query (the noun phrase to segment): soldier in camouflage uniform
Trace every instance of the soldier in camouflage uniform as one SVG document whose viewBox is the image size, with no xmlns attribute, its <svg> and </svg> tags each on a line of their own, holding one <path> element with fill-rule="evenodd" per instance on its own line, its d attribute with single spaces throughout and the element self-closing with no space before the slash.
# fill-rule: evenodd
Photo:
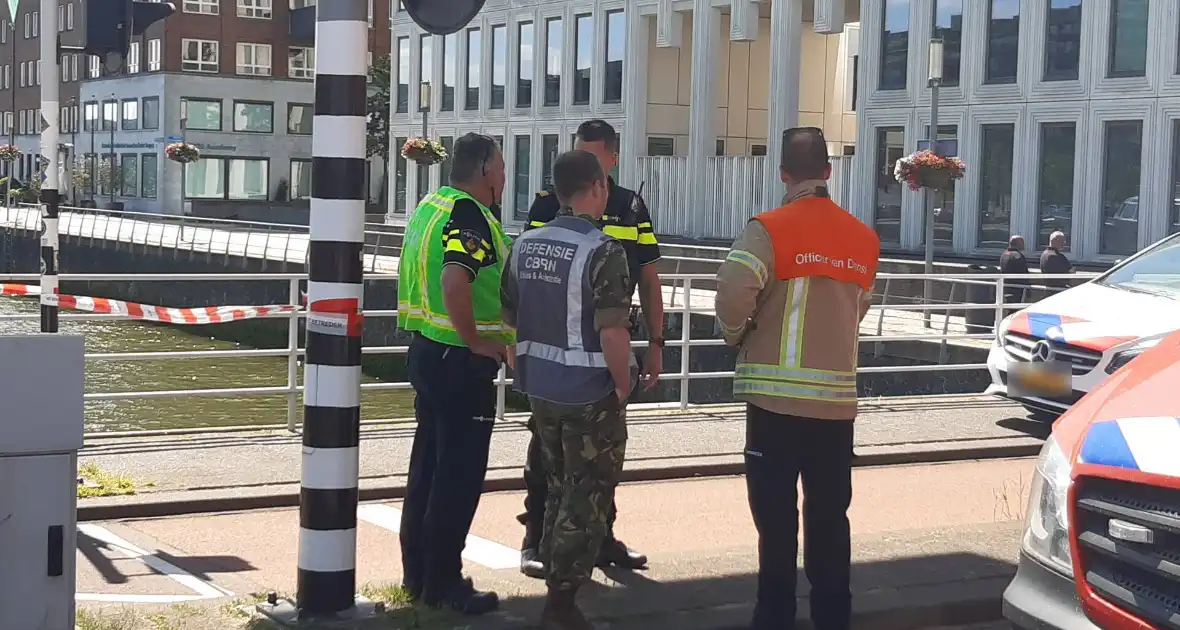
<svg viewBox="0 0 1180 630">
<path fill-rule="evenodd" d="M 638 365 L 630 349 L 629 316 L 631 297 L 628 263 L 621 243 L 603 233 L 598 225 L 609 194 L 604 173 L 592 153 L 572 151 L 559 157 L 554 164 L 554 183 L 563 208 L 555 219 L 544 226 L 527 232 L 515 242 L 501 288 L 505 322 L 517 329 L 515 385 L 530 397 L 548 485 L 541 550 L 547 570 L 548 597 L 541 619 L 546 630 L 584 630 L 592 628 L 575 604 L 576 590 L 589 580 L 608 529 L 615 488 L 623 464 L 627 434 L 623 410 L 638 376 Z"/>
</svg>

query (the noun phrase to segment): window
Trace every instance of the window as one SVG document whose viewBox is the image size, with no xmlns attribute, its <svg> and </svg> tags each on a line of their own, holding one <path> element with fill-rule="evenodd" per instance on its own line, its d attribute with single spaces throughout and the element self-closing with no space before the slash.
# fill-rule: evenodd
<svg viewBox="0 0 1180 630">
<path fill-rule="evenodd" d="M 185 129 L 212 131 L 222 131 L 221 100 L 196 99 L 182 98 L 181 103 L 181 116 Z"/>
<path fill-rule="evenodd" d="M 981 170 L 979 207 L 980 217 L 977 237 L 979 247 L 1004 249 L 1010 233 L 1015 134 L 1015 124 L 988 124 L 981 127 L 982 140 L 979 161 Z"/>
<path fill-rule="evenodd" d="M 141 128 L 147 130 L 159 129 L 159 120 L 160 110 L 159 97 L 143 97 L 141 107 Z"/>
<path fill-rule="evenodd" d="M 505 105 L 507 46 L 507 30 L 505 25 L 497 25 L 492 28 L 492 69 L 490 101 L 490 109 L 499 110 L 504 109 Z"/>
<path fill-rule="evenodd" d="M 71 3 L 66 6 L 66 17 L 65 21 L 66 25 L 65 30 L 74 30 L 74 5 L 75 4 Z"/>
<path fill-rule="evenodd" d="M 91 131 L 97 129 L 99 118 L 99 107 L 98 103 L 94 101 L 84 103 L 83 114 L 83 131 Z"/>
<path fill-rule="evenodd" d="M 119 118 L 118 101 L 103 101 L 103 117 L 101 130 L 108 131 L 115 129 Z"/>
<path fill-rule="evenodd" d="M 552 182 L 552 168 L 558 154 L 558 136 L 546 134 L 542 136 L 542 189 L 551 190 Z"/>
<path fill-rule="evenodd" d="M 315 67 L 315 49 L 308 47 L 290 47 L 288 58 L 288 77 L 296 79 L 313 79 Z"/>
<path fill-rule="evenodd" d="M 139 188 L 138 165 L 138 154 L 121 154 L 121 188 L 120 195 L 126 197 L 135 197 Z"/>
<path fill-rule="evenodd" d="M 985 77 L 984 82 L 988 84 L 1008 84 L 1015 83 L 1017 79 L 1019 39 L 1019 8 L 1020 0 L 991 0 L 989 8 Z"/>
<path fill-rule="evenodd" d="M 78 72 L 80 54 L 74 54 L 70 56 L 71 78 L 72 81 L 79 81 L 79 70 Z M 5 81 L 7 84 L 8 78 L 6 74 Z"/>
<path fill-rule="evenodd" d="M 1174 120 L 1173 124 L 1172 143 L 1172 164 L 1171 173 L 1172 177 L 1170 219 L 1168 233 L 1172 234 L 1180 231 L 1180 120 Z"/>
<path fill-rule="evenodd" d="M 1101 254 L 1129 255 L 1138 250 L 1138 218 L 1143 125 L 1142 120 L 1106 121 L 1104 128 L 1104 154 L 1102 206 L 1102 221 L 1099 250 Z"/>
<path fill-rule="evenodd" d="M 443 81 L 440 111 L 454 111 L 455 105 L 456 72 L 458 36 L 455 32 L 445 36 L 442 41 L 443 51 Z M 422 81 L 429 81 L 431 77 L 423 77 Z"/>
<path fill-rule="evenodd" d="M 534 65 L 534 26 L 532 22 L 523 22 L 518 25 L 519 44 L 518 73 L 515 107 L 520 108 L 528 108 L 532 106 L 532 101 Z"/>
<path fill-rule="evenodd" d="M 958 86 L 960 81 L 962 39 L 963 0 L 936 0 L 935 26 L 937 35 L 944 40 L 944 50 L 942 74 L 942 86 Z"/>
<path fill-rule="evenodd" d="M 905 90 L 907 82 L 907 62 L 909 37 L 910 0 L 884 0 L 884 30 L 881 38 L 882 43 L 879 90 Z"/>
<path fill-rule="evenodd" d="M 212 15 L 219 15 L 219 10 L 220 0 L 183 0 L 183 12 L 188 13 L 194 13 Z"/>
<path fill-rule="evenodd" d="M 99 78 L 101 70 L 100 61 L 99 57 L 92 55 L 88 55 L 88 78 Z M 22 63 L 22 84 L 23 86 L 24 68 Z"/>
<path fill-rule="evenodd" d="M 236 48 L 237 60 L 236 72 L 240 75 L 269 76 L 271 72 L 271 46 L 266 44 L 246 43 L 238 43 Z"/>
<path fill-rule="evenodd" d="M 397 90 L 396 113 L 407 113 L 409 109 L 410 61 L 409 37 L 400 37 L 397 41 Z"/>
<path fill-rule="evenodd" d="M 30 38 L 32 34 L 31 27 L 31 13 L 26 13 L 24 17 L 24 38 L 26 39 Z"/>
<path fill-rule="evenodd" d="M 649 156 L 670 156 L 674 155 L 674 139 L 666 137 L 648 137 L 647 152 Z"/>
<path fill-rule="evenodd" d="M 850 103 L 848 111 L 855 112 L 857 111 L 859 93 L 858 89 L 859 81 L 859 55 L 854 55 L 851 59 L 851 84 Z"/>
<path fill-rule="evenodd" d="M 19 62 L 20 74 L 20 78 L 19 83 L 20 87 L 25 87 L 27 83 L 27 67 L 25 62 Z"/>
<path fill-rule="evenodd" d="M 394 207 L 395 212 L 405 213 L 407 204 L 406 193 L 408 178 L 408 160 L 402 156 L 400 150 L 396 152 L 395 162 Z M 406 137 L 395 138 L 395 147 L 403 147 L 407 139 Z"/>
<path fill-rule="evenodd" d="M 591 66 L 594 44 L 592 15 L 580 15 L 575 18 L 575 60 L 573 93 L 573 104 L 578 105 L 589 105 L 591 88 Z"/>
<path fill-rule="evenodd" d="M 139 42 L 131 42 L 128 49 L 128 54 L 126 60 L 126 72 L 129 74 L 135 74 L 140 72 L 140 55 L 141 54 Z"/>
<path fill-rule="evenodd" d="M 219 72 L 219 43 L 215 41 L 188 39 L 182 39 L 182 70 L 198 72 Z"/>
<path fill-rule="evenodd" d="M 273 133 L 273 103 L 235 100 L 233 104 L 234 109 L 233 128 L 234 132 L 261 133 Z"/>
<path fill-rule="evenodd" d="M 470 111 L 479 109 L 479 97 L 481 81 L 482 45 L 481 31 L 477 28 L 467 29 L 467 49 L 465 109 Z"/>
<path fill-rule="evenodd" d="M 624 76 L 623 60 L 625 49 L 626 34 L 625 15 L 623 11 L 612 11 L 606 13 L 606 44 L 604 78 L 604 103 L 621 103 L 623 90 Z"/>
<path fill-rule="evenodd" d="M 150 154 L 146 153 L 140 156 L 141 164 L 141 197 L 146 198 L 156 198 L 157 194 L 158 160 L 158 156 L 154 153 Z"/>
<path fill-rule="evenodd" d="M 445 160 L 440 166 L 440 181 L 442 185 L 449 185 L 451 169 L 451 160 Z M 448 155 L 453 155 L 453 136 L 443 136 L 438 139 Z"/>
<path fill-rule="evenodd" d="M 101 156 L 101 161 L 105 168 L 110 169 L 106 172 L 113 174 L 112 178 L 102 177 L 98 177 L 99 183 L 99 191 L 101 195 L 116 194 L 121 183 L 121 175 L 116 155 L 112 154 L 105 154 Z"/>
<path fill-rule="evenodd" d="M 33 32 L 32 35 L 34 38 L 39 37 L 40 33 L 40 15 L 39 11 L 35 11 L 32 15 L 32 28 Z"/>
<path fill-rule="evenodd" d="M 126 99 L 122 101 L 121 114 L 122 112 L 121 127 L 124 130 L 135 130 L 139 128 L 140 115 L 139 110 L 139 103 L 138 99 Z"/>
<path fill-rule="evenodd" d="M 311 172 L 312 164 L 310 160 L 304 160 L 292 159 L 290 165 L 290 200 L 311 199 L 311 185 L 312 181 Z"/>
<path fill-rule="evenodd" d="M 531 201 L 530 173 L 531 165 L 531 137 L 527 135 L 516 135 L 514 139 L 514 180 L 515 202 L 514 213 L 519 220 L 527 217 Z"/>
<path fill-rule="evenodd" d="M 562 25 L 561 18 L 546 19 L 546 49 L 544 95 L 543 106 L 557 106 L 560 102 L 563 40 Z"/>
<path fill-rule="evenodd" d="M 288 134 L 297 135 L 311 135 L 314 110 L 313 105 L 309 104 L 290 103 L 288 106 L 288 121 L 287 130 Z"/>
<path fill-rule="evenodd" d="M 237 15 L 241 17 L 261 19 L 270 19 L 272 16 L 272 0 L 237 0 Z"/>
<path fill-rule="evenodd" d="M 430 35 L 421 35 L 419 41 L 420 56 L 419 71 L 420 82 L 428 82 L 432 81 L 432 49 Z M 419 111 L 425 110 L 429 108 L 430 104 L 421 102 L 421 91 L 419 90 L 415 98 L 418 102 L 418 107 Z"/>
<path fill-rule="evenodd" d="M 269 195 L 268 178 L 269 161 L 265 159 L 229 159 L 228 164 L 228 199 L 235 200 L 267 200 Z"/>
<path fill-rule="evenodd" d="M 905 131 L 903 127 L 881 127 L 876 129 L 876 178 L 873 227 L 877 232 L 882 243 L 900 244 L 902 196 L 902 186 L 894 177 L 894 168 L 897 160 L 904 156 L 904 141 Z"/>
<path fill-rule="evenodd" d="M 147 67 L 148 71 L 159 71 L 161 68 L 161 40 L 157 38 L 148 41 L 147 52 Z"/>
<path fill-rule="evenodd" d="M 1148 0 L 1111 0 L 1110 32 L 1108 67 L 1107 77 L 1140 77 L 1146 75 L 1148 26 Z"/>
<path fill-rule="evenodd" d="M 767 152 L 767 146 L 762 144 L 753 144 L 750 148 L 750 156 L 765 156 Z"/>
<path fill-rule="evenodd" d="M 953 245 L 953 222 L 955 211 L 955 200 L 954 183 L 951 190 L 925 195 L 926 207 L 934 209 L 934 243 L 936 247 L 949 248 Z M 939 125 L 937 141 L 957 139 L 957 125 Z M 920 241 L 924 247 L 925 239 L 925 219 L 930 213 L 925 211 L 922 215 L 922 237 Z M 928 139 L 930 133 L 929 126 L 925 126 L 925 135 Z"/>
<path fill-rule="evenodd" d="M 202 156 L 200 160 L 185 164 L 184 180 L 185 198 L 225 198 L 225 162 L 223 158 L 210 157 Z"/>
<path fill-rule="evenodd" d="M 1047 12 L 1044 69 L 1044 81 L 1061 81 L 1078 80 L 1082 23 L 1082 0 L 1050 0 Z"/>
</svg>

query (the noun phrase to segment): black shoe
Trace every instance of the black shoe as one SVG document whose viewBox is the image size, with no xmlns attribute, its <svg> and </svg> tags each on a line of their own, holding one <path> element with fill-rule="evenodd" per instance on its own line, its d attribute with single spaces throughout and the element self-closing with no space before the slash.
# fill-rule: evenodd
<svg viewBox="0 0 1180 630">
<path fill-rule="evenodd" d="M 614 565 L 624 569 L 641 569 L 647 566 L 648 558 L 644 555 L 627 547 L 624 543 L 616 539 L 609 539 L 604 541 L 600 550 L 596 566 L 603 568 Z"/>
<path fill-rule="evenodd" d="M 498 595 L 494 592 L 486 592 L 475 590 L 471 578 L 464 578 L 455 584 L 439 597 L 431 593 L 424 594 L 424 603 L 431 608 L 448 608 L 466 615 L 482 615 L 496 610 L 499 605 Z"/>
<path fill-rule="evenodd" d="M 540 560 L 539 553 L 536 549 L 526 547 L 522 550 L 520 566 L 521 573 L 529 577 L 537 579 L 545 579 L 547 576 L 547 569 L 543 562 Z"/>
</svg>

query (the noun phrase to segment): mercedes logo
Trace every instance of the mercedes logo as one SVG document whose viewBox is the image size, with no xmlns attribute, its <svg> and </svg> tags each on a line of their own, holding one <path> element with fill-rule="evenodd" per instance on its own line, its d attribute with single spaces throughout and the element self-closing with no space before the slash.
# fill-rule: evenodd
<svg viewBox="0 0 1180 630">
<path fill-rule="evenodd" d="M 1043 340 L 1036 343 L 1032 349 L 1031 354 L 1031 361 L 1036 362 L 1048 362 L 1052 360 L 1054 355 L 1053 350 L 1048 341 Z"/>
</svg>

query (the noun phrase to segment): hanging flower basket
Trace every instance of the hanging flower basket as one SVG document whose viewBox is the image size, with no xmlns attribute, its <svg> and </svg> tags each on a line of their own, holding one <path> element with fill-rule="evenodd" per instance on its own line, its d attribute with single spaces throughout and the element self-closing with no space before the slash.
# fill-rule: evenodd
<svg viewBox="0 0 1180 630">
<path fill-rule="evenodd" d="M 22 152 L 18 147 L 11 145 L 5 144 L 0 146 L 0 161 L 7 162 L 12 162 L 18 160 L 22 156 Z"/>
<path fill-rule="evenodd" d="M 441 143 L 425 138 L 411 138 L 403 145 L 401 153 L 404 158 L 422 164 L 431 165 L 441 163 L 449 157 L 446 150 Z"/>
<path fill-rule="evenodd" d="M 896 162 L 894 173 L 895 178 L 898 182 L 907 184 L 912 191 L 916 191 L 924 187 L 939 190 L 949 190 L 953 187 L 953 183 L 964 176 L 965 168 L 964 162 L 956 157 L 939 156 L 928 150 L 923 150 L 902 158 Z"/>
<path fill-rule="evenodd" d="M 194 145 L 184 142 L 176 142 L 169 144 L 166 148 L 166 153 L 168 158 L 173 161 L 184 164 L 195 162 L 200 159 L 200 152 Z"/>
</svg>

